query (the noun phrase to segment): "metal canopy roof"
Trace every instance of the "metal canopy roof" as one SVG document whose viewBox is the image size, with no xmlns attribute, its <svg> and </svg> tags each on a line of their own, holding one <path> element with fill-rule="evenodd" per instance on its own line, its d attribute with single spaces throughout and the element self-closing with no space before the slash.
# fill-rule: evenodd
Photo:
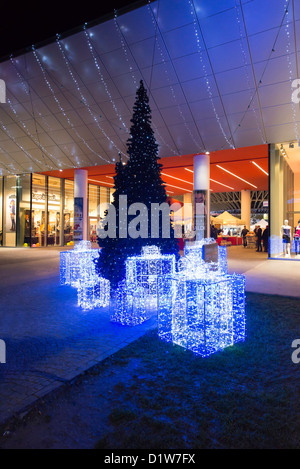
<svg viewBox="0 0 300 469">
<path fill-rule="evenodd" d="M 159 155 L 163 157 L 250 146 L 267 143 L 299 140 L 300 118 L 299 105 L 291 101 L 293 79 L 299 78 L 300 3 L 292 0 L 159 0 L 115 18 L 39 48 L 0 64 L 0 77 L 5 80 L 7 89 L 7 103 L 0 105 L 0 166 L 3 174 L 70 168 L 112 163 L 120 152 L 126 161 L 126 142 L 129 136 L 130 120 L 137 87 L 142 78 L 149 92 L 155 135 L 160 146 Z"/>
</svg>

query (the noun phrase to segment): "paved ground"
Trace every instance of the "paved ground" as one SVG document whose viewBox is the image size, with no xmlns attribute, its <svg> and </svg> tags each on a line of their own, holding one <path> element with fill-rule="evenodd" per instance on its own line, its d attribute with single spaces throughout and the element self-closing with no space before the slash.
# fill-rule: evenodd
<svg viewBox="0 0 300 469">
<path fill-rule="evenodd" d="M 123 327 L 110 322 L 107 307 L 86 312 L 77 306 L 77 293 L 75 288 L 59 285 L 59 250 L 49 249 L 42 250 L 10 249 L 0 249 L 0 260 L 1 283 L 0 288 L 1 299 L 0 310 L 0 338 L 5 340 L 7 352 L 6 364 L 0 364 L 0 424 L 15 413 L 21 411 L 42 396 L 86 370 L 140 336 L 147 330 L 155 325 L 154 321 L 148 321 L 142 325 L 134 327 Z"/>
<path fill-rule="evenodd" d="M 0 313 L 0 338 L 5 340 L 7 348 L 7 364 L 0 364 L 0 424 L 15 413 L 20 412 L 39 398 L 73 378 L 143 334 L 148 329 L 155 326 L 155 319 L 135 327 L 124 327 L 110 323 L 108 310 L 104 308 L 86 312 L 77 307 L 77 297 L 75 288 L 59 285 L 59 249 L 0 249 L 1 296 Z M 229 272 L 246 273 L 246 290 L 266 293 L 300 297 L 300 263 L 293 261 L 281 261 L 267 260 L 266 254 L 241 247 L 230 247 L 228 251 Z"/>
</svg>

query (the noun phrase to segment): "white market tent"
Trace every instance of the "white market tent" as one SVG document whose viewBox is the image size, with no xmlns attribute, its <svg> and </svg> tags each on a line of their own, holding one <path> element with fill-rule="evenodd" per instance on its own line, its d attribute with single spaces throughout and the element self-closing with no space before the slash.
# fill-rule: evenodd
<svg viewBox="0 0 300 469">
<path fill-rule="evenodd" d="M 228 226 L 235 226 L 244 225 L 245 223 L 244 221 L 230 214 L 226 211 L 224 211 L 224 212 L 216 217 L 212 217 L 211 220 L 213 224 L 219 224 L 223 226 L 225 225 Z"/>
<path fill-rule="evenodd" d="M 258 225 L 263 229 L 265 229 L 268 224 L 268 223 L 265 219 L 261 219 L 261 220 L 250 226 L 250 230 L 252 231 L 256 228 L 254 227 Z"/>
</svg>

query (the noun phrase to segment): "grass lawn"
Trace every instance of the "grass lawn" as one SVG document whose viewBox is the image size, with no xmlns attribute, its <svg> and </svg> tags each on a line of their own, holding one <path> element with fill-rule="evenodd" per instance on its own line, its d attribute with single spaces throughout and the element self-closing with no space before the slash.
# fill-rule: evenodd
<svg viewBox="0 0 300 469">
<path fill-rule="evenodd" d="M 152 449 L 251 448 L 300 448 L 300 409 L 299 392 L 300 364 L 294 364 L 291 359 L 293 339 L 300 338 L 299 324 L 300 302 L 296 299 L 256 294 L 247 294 L 247 340 L 206 358 L 198 357 L 180 347 L 163 342 L 158 338 L 156 330 L 152 330 L 144 336 L 94 367 L 74 381 L 64 386 L 41 401 L 21 420 L 17 420 L 1 430 L 0 448 L 59 448 Z M 9 436 L 1 437 L 8 429 Z"/>
<path fill-rule="evenodd" d="M 130 381 L 117 383 L 114 388 L 116 403 L 109 416 L 109 423 L 106 434 L 97 444 L 96 448 L 141 448 L 145 449 L 220 448 L 300 448 L 300 413 L 299 390 L 300 366 L 291 361 L 291 342 L 299 336 L 300 300 L 256 294 L 247 294 L 247 341 L 204 359 L 197 357 L 180 347 L 164 343 L 157 338 L 156 331 L 152 331 L 111 358 L 111 365 L 130 366 L 131 360 L 139 360 L 139 368 Z"/>
</svg>

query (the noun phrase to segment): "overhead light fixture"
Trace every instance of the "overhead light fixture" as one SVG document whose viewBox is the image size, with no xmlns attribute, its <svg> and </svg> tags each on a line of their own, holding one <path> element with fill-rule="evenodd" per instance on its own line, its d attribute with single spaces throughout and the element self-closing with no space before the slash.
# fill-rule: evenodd
<svg viewBox="0 0 300 469">
<path fill-rule="evenodd" d="M 106 181 L 95 180 L 93 179 L 88 178 L 89 181 L 96 182 L 99 184 L 107 184 L 113 186 L 115 185 Z"/>
<path fill-rule="evenodd" d="M 264 173 L 268 176 L 269 176 L 269 173 L 264 170 L 261 166 L 259 166 L 256 162 L 252 161 L 252 163 L 256 166 Z"/>
<path fill-rule="evenodd" d="M 234 177 L 236 177 L 236 178 L 241 180 L 251 186 L 257 189 L 257 186 L 254 185 L 248 181 L 247 181 L 231 172 L 219 165 L 216 165 L 217 167 L 226 172 Z"/>
<path fill-rule="evenodd" d="M 192 185 L 194 184 L 190 182 L 179 178 L 177 177 L 172 176 L 168 174 L 162 172 L 161 174 L 168 177 L 181 181 L 188 184 Z"/>
<path fill-rule="evenodd" d="M 223 186 L 228 188 L 232 190 L 233 190 L 235 189 L 229 186 L 219 182 L 215 180 L 210 178 L 210 182 L 211 181 L 215 183 Z"/>
<path fill-rule="evenodd" d="M 185 188 L 180 187 L 170 184 L 165 184 L 169 187 L 171 187 L 176 188 L 182 190 L 186 192 L 189 192 L 191 193 L 194 192 Z"/>
<path fill-rule="evenodd" d="M 220 183 L 220 182 L 210 178 L 210 182 L 211 181 L 215 183 L 219 184 L 232 190 L 233 190 L 235 189 L 230 186 L 226 185 L 222 183 Z M 186 170 L 193 173 L 195 171 L 188 169 L 190 168 L 183 168 Z"/>
<path fill-rule="evenodd" d="M 205 154 L 208 155 L 211 153 L 208 151 L 206 151 Z"/>
</svg>

